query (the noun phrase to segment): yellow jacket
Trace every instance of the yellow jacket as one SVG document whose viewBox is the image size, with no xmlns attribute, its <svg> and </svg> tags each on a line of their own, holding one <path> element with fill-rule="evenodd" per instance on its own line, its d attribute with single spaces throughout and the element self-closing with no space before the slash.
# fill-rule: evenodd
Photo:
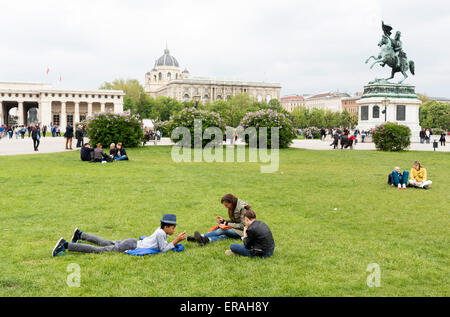
<svg viewBox="0 0 450 317">
<path fill-rule="evenodd" d="M 422 167 L 421 166 L 420 170 L 417 170 L 414 168 L 411 169 L 411 178 L 415 180 L 417 182 L 422 182 L 427 180 L 427 176 L 426 169 Z"/>
</svg>

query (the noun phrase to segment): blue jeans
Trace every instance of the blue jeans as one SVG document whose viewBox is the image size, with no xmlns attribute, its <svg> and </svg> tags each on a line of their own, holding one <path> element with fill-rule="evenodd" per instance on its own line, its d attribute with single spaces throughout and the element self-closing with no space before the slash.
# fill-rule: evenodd
<svg viewBox="0 0 450 317">
<path fill-rule="evenodd" d="M 217 229 L 211 232 L 204 234 L 204 236 L 210 238 L 210 241 L 213 242 L 223 239 L 232 238 L 236 239 L 240 238 L 240 235 L 236 233 L 233 229 L 230 229 L 224 230 L 220 228 Z"/>
<path fill-rule="evenodd" d="M 120 156 L 116 156 L 115 155 L 114 160 L 120 161 L 122 160 L 126 160 L 129 158 L 125 155 L 122 156 L 118 157 Z"/>
<path fill-rule="evenodd" d="M 232 252 L 242 256 L 254 257 L 251 250 L 246 248 L 244 245 L 238 244 L 233 244 L 229 247 Z M 274 252 L 274 250 L 269 250 L 271 251 L 266 252 L 262 257 L 266 258 L 272 256 Z"/>
<path fill-rule="evenodd" d="M 424 138 L 420 138 L 420 142 L 422 145 L 425 141 L 425 139 Z"/>
<path fill-rule="evenodd" d="M 397 171 L 393 171 L 392 176 L 393 174 L 393 181 L 395 186 L 398 186 L 398 184 L 404 185 L 405 184 L 406 186 L 409 177 L 409 173 L 408 171 L 404 171 L 402 176 L 401 177 Z"/>
</svg>

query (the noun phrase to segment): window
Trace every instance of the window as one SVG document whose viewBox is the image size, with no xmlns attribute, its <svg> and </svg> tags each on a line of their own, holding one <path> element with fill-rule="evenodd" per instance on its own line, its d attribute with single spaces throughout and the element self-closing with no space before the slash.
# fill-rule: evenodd
<svg viewBox="0 0 450 317">
<path fill-rule="evenodd" d="M 222 96 L 220 95 L 218 95 L 217 98 L 218 100 L 222 100 Z"/>
<path fill-rule="evenodd" d="M 373 110 L 372 117 L 375 118 L 379 118 L 380 114 L 380 110 L 379 106 L 374 106 L 372 110 Z"/>
<path fill-rule="evenodd" d="M 86 120 L 86 115 L 80 115 L 80 122 Z"/>
<path fill-rule="evenodd" d="M 158 75 L 159 80 L 162 80 L 162 74 L 161 71 Z"/>
<path fill-rule="evenodd" d="M 60 118 L 59 114 L 54 114 L 53 117 L 53 124 L 56 125 L 60 125 Z"/>
<path fill-rule="evenodd" d="M 403 105 L 397 105 L 397 116 L 396 120 L 399 121 L 405 121 L 405 106 Z"/>
<path fill-rule="evenodd" d="M 73 125 L 73 115 L 72 114 L 68 114 L 67 117 L 67 124 L 71 123 L 69 124 Z"/>
<path fill-rule="evenodd" d="M 184 101 L 189 101 L 190 99 L 189 94 L 184 94 L 184 98 L 183 96 Z"/>
<path fill-rule="evenodd" d="M 167 80 L 170 81 L 171 79 L 171 74 L 169 71 L 167 74 Z"/>
<path fill-rule="evenodd" d="M 206 93 L 203 98 L 206 102 L 209 98 L 209 97 Z"/>
<path fill-rule="evenodd" d="M 158 76 L 154 75 L 154 81 L 157 81 L 157 77 Z"/>
<path fill-rule="evenodd" d="M 361 106 L 361 120 L 368 120 L 368 106 Z"/>
</svg>

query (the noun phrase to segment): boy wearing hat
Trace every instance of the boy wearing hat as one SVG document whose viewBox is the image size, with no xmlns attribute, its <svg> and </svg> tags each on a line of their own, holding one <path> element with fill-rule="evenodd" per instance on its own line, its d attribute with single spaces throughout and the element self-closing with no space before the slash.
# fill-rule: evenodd
<svg viewBox="0 0 450 317">
<path fill-rule="evenodd" d="M 186 238 L 186 233 L 184 232 L 176 236 L 174 240 L 170 243 L 167 242 L 167 235 L 174 235 L 176 224 L 176 216 L 171 214 L 165 214 L 161 221 L 161 225 L 151 236 L 139 241 L 133 238 L 124 239 L 119 241 L 113 241 L 105 240 L 99 237 L 89 234 L 83 232 L 77 228 L 75 229 L 70 243 L 62 238 L 56 244 L 52 252 L 53 257 L 64 254 L 65 250 L 86 253 L 121 252 L 142 248 L 150 248 L 160 250 L 161 252 L 165 252 L 169 251 L 175 247 L 175 245 Z M 80 239 L 86 241 L 96 244 L 97 246 L 87 244 L 77 243 Z"/>
</svg>

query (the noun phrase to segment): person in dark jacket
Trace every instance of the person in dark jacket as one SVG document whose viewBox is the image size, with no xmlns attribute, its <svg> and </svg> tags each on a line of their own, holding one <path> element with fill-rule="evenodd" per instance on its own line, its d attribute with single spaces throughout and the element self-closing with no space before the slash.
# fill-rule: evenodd
<svg viewBox="0 0 450 317">
<path fill-rule="evenodd" d="M 114 160 L 120 161 L 121 160 L 129 160 L 129 159 L 125 150 L 121 142 L 119 142 L 116 147 L 115 153 L 114 156 Z"/>
<path fill-rule="evenodd" d="M 263 222 L 256 220 L 256 215 L 254 211 L 250 209 L 245 211 L 244 216 L 244 220 L 246 224 L 245 229 L 244 227 L 243 245 L 237 244 L 231 244 L 230 249 L 225 252 L 226 255 L 230 255 L 235 254 L 243 256 L 256 257 L 269 257 L 273 255 L 275 247 L 275 243 L 271 231 L 267 225 Z"/>
<path fill-rule="evenodd" d="M 94 158 L 94 149 L 90 147 L 90 145 L 91 144 L 87 143 L 81 148 L 81 160 L 84 161 L 92 161 Z"/>
<path fill-rule="evenodd" d="M 112 158 L 108 155 L 103 152 L 102 145 L 101 143 L 98 143 L 96 148 L 93 151 L 94 155 L 93 159 L 94 158 L 93 162 L 99 163 L 108 162 L 113 162 Z"/>
<path fill-rule="evenodd" d="M 441 146 L 445 146 L 446 140 L 446 132 L 444 131 L 442 131 L 440 138 L 440 142 Z"/>
<path fill-rule="evenodd" d="M 72 150 L 72 140 L 74 135 L 74 131 L 72 126 L 71 126 L 69 122 L 68 125 L 66 128 L 65 136 L 66 140 L 66 149 L 68 149 Z M 70 148 L 69 148 L 68 144 L 69 145 L 70 143 Z"/>
<path fill-rule="evenodd" d="M 31 134 L 32 140 L 33 138 L 34 151 L 38 151 L 38 149 L 40 142 L 40 131 L 39 126 L 34 126 L 32 129 Z"/>
<path fill-rule="evenodd" d="M 77 142 L 76 147 L 78 148 L 83 147 L 84 140 L 84 136 L 81 124 L 77 129 L 75 133 L 75 137 L 77 140 Z"/>
<path fill-rule="evenodd" d="M 334 133 L 333 138 L 333 142 L 329 145 L 331 146 L 333 145 L 334 146 L 333 149 L 336 149 L 338 146 L 339 141 L 340 137 L 338 133 Z"/>
</svg>

